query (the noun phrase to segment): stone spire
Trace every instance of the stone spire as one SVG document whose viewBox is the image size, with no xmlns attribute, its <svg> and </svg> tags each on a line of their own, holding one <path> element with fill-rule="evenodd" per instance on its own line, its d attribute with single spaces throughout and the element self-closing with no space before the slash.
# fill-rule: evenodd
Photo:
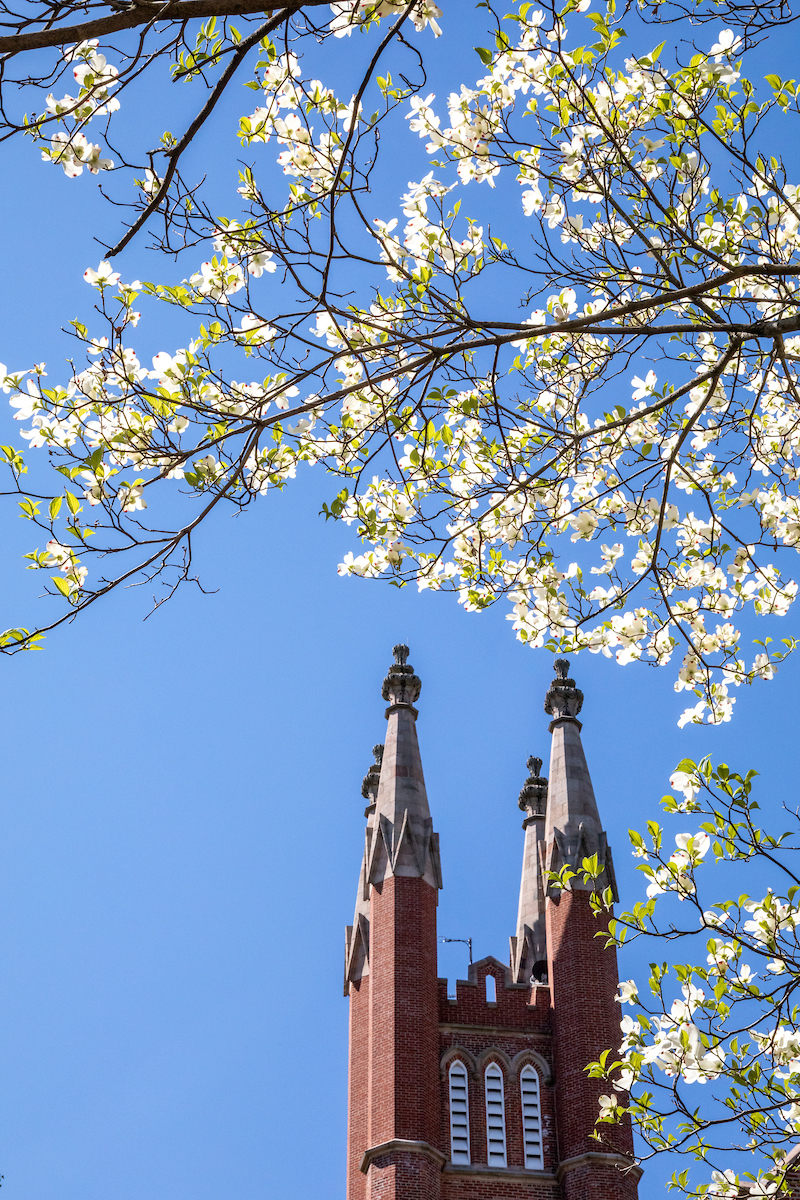
<svg viewBox="0 0 800 1200">
<path fill-rule="evenodd" d="M 611 886 L 616 901 L 617 894 L 611 853 L 602 826 L 580 737 L 581 725 L 577 718 L 583 704 L 583 694 L 568 675 L 569 665 L 568 660 L 558 659 L 555 663 L 556 674 L 545 699 L 544 711 L 553 717 L 549 727 L 552 736 L 549 793 L 544 835 L 546 872 L 559 872 L 565 865 L 579 873 L 569 884 L 573 890 L 594 890 Z M 580 875 L 582 859 L 596 855 L 602 872 L 595 883 L 583 881 Z"/>
<path fill-rule="evenodd" d="M 615 948 L 605 943 L 611 911 L 594 912 L 591 891 L 610 887 L 616 900 L 613 866 L 580 739 L 582 694 L 570 677 L 568 661 L 555 660 L 556 675 L 545 699 L 545 711 L 551 715 L 552 744 L 547 815 L 545 826 L 545 869 L 556 874 L 566 867 L 577 873 L 560 889 L 546 881 L 546 932 L 553 1041 L 556 1112 L 558 1116 L 558 1150 L 562 1200 L 586 1200 L 591 1196 L 607 1200 L 636 1200 L 639 1169 L 633 1166 L 633 1138 L 630 1123 L 605 1128 L 602 1148 L 595 1139 L 595 1128 L 600 1096 L 608 1087 L 605 1081 L 588 1077 L 585 1068 L 618 1040 L 620 1013 L 616 998 L 619 979 Z M 583 860 L 596 855 L 600 875 L 585 882 L 581 876 Z"/>
<path fill-rule="evenodd" d="M 407 662 L 409 651 L 405 644 L 393 647 L 394 660 L 383 683 L 382 696 L 389 703 L 386 712 L 388 726 L 376 802 L 375 827 L 367 868 L 367 883 L 378 883 L 389 875 L 421 877 L 437 889 L 442 886 L 437 833 L 433 832 L 416 731 L 417 710 L 413 707 L 421 692 L 421 682 Z"/>
<path fill-rule="evenodd" d="M 349 984 L 369 974 L 369 918 L 370 912 L 369 887 L 366 881 L 366 874 L 374 831 L 374 818 L 384 747 L 381 743 L 373 747 L 374 760 L 363 780 L 361 794 L 368 802 L 364 814 L 367 819 L 365 834 L 365 850 L 362 859 L 353 924 L 346 928 L 345 949 L 344 995 L 348 994 Z"/>
<path fill-rule="evenodd" d="M 544 851 L 543 835 L 547 804 L 548 780 L 541 775 L 542 759 L 531 756 L 527 762 L 529 775 L 520 793 L 519 806 L 526 815 L 522 826 L 525 831 L 525 839 L 516 936 L 510 939 L 512 980 L 516 983 L 543 982 L 546 976 L 545 900 L 542 879 Z"/>
<path fill-rule="evenodd" d="M 383 685 L 387 731 L 372 821 L 372 834 L 365 865 L 364 887 L 369 894 L 369 977 L 350 984 L 351 1014 L 350 1093 L 348 1131 L 348 1200 L 441 1200 L 444 1153 L 440 1148 L 440 1081 L 436 911 L 441 883 L 437 835 L 433 831 L 417 739 L 415 703 L 422 684 L 408 663 L 408 648 L 399 644 Z"/>
</svg>

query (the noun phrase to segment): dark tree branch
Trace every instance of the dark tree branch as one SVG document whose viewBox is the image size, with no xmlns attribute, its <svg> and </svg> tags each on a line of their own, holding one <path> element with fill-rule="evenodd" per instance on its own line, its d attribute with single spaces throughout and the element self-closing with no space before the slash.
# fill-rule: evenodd
<svg viewBox="0 0 800 1200">
<path fill-rule="evenodd" d="M 84 41 L 93 38 L 101 38 L 119 31 L 161 21 L 178 23 L 193 19 L 215 16 L 223 17 L 262 13 L 270 14 L 274 11 L 259 0 L 168 0 L 164 4 L 147 0 L 140 2 L 134 1 L 133 5 L 124 11 L 71 26 L 61 26 L 0 37 L 0 55 L 8 58 L 25 51 Z M 276 19 L 276 26 L 304 8 L 324 6 L 329 0 L 291 0 L 282 7 Z"/>
<path fill-rule="evenodd" d="M 124 249 L 161 203 L 167 194 L 181 155 L 211 114 L 231 79 L 250 49 L 269 33 L 285 21 L 289 14 L 289 9 L 282 9 L 280 13 L 262 24 L 240 43 L 214 87 L 207 101 L 175 146 L 165 151 L 170 159 L 162 183 L 153 197 L 117 244 L 106 253 L 110 259 Z"/>
</svg>

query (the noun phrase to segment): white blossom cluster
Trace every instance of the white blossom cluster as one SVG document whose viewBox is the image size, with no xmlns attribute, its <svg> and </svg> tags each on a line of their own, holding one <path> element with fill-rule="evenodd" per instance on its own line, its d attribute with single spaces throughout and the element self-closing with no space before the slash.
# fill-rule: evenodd
<svg viewBox="0 0 800 1200">
<path fill-rule="evenodd" d="M 39 121 L 56 119 L 68 127 L 53 134 L 41 150 L 42 159 L 60 165 L 69 179 L 81 175 L 85 166 L 93 174 L 112 169 L 114 165 L 112 160 L 102 156 L 101 146 L 88 140 L 83 130 L 94 117 L 107 116 L 120 108 L 119 100 L 111 93 L 120 72 L 97 50 L 98 39 L 91 39 L 66 49 L 63 56 L 65 63 L 74 62 L 73 75 L 79 87 L 77 96 L 66 94 L 58 100 L 52 93 L 46 98 L 47 110 Z"/>
<path fill-rule="evenodd" d="M 651 1149 L 702 1148 L 703 1161 L 714 1166 L 709 1183 L 688 1192 L 685 1175 L 672 1177 L 691 1196 L 769 1196 L 778 1194 L 800 1127 L 800 1031 L 792 998 L 800 968 L 800 914 L 795 885 L 783 897 L 770 888 L 755 899 L 746 894 L 705 907 L 703 895 L 722 881 L 708 860 L 726 864 L 728 888 L 736 865 L 752 879 L 759 865 L 767 866 L 775 882 L 782 876 L 793 884 L 796 841 L 791 833 L 775 834 L 757 825 L 759 806 L 752 792 L 755 771 L 741 777 L 723 764 L 684 760 L 670 778 L 678 798 L 664 797 L 664 808 L 673 815 L 689 811 L 706 817 L 698 831 L 675 834 L 675 851 L 664 847 L 664 831 L 656 821 L 648 821 L 648 839 L 633 830 L 630 836 L 640 869 L 648 880 L 647 901 L 609 921 L 609 929 L 618 946 L 632 936 L 686 941 L 690 961 L 672 967 L 651 963 L 648 1004 L 635 980 L 622 981 L 617 999 L 635 1012 L 622 1018 L 618 1061 L 592 1064 L 592 1075 L 609 1080 L 613 1090 L 601 1098 L 601 1124 L 616 1122 L 626 1110 L 632 1112 Z M 719 1162 L 714 1126 L 735 1121 L 741 1150 L 760 1151 L 762 1166 L 753 1174 Z M 696 1084 L 712 1084 L 705 1099 L 693 1096 Z M 681 910 L 661 909 L 677 900 Z M 705 958 L 697 961 L 699 946 L 704 945 Z"/>
<path fill-rule="evenodd" d="M 356 30 L 384 18 L 403 14 L 409 5 L 403 0 L 337 0 L 329 6 L 334 15 L 329 27 L 336 37 L 350 36 Z M 417 32 L 429 27 L 435 36 L 440 36 L 441 30 L 436 19 L 442 16 L 442 8 L 428 0 L 417 0 L 411 12 L 411 19 Z"/>
<path fill-rule="evenodd" d="M 343 556 L 340 573 L 415 581 L 420 588 L 454 591 L 465 609 L 476 612 L 506 596 L 515 635 L 527 645 L 674 666 L 676 690 L 688 700 L 679 723 L 730 720 L 737 687 L 771 677 L 794 641 L 743 648 L 742 615 L 784 617 L 798 594 L 790 556 L 800 548 L 800 400 L 797 277 L 793 264 L 800 236 L 800 192 L 761 157 L 746 162 L 726 192 L 712 170 L 710 120 L 725 121 L 729 141 L 746 122 L 734 98 L 745 84 L 739 36 L 726 29 L 686 63 L 668 63 L 663 48 L 635 58 L 618 51 L 615 18 L 583 1 L 557 18 L 525 5 L 481 58 L 483 73 L 437 102 L 435 92 L 398 84 L 388 72 L 345 102 L 325 83 L 304 73 L 300 54 L 263 40 L 253 81 L 261 103 L 238 123 L 238 137 L 254 150 L 274 139 L 289 192 L 284 209 L 265 202 L 253 167 L 243 170 L 239 191 L 248 212 L 215 219 L 207 257 L 183 283 L 146 285 L 148 295 L 202 313 L 205 322 L 185 350 L 153 360 L 173 364 L 155 378 L 124 339 L 136 319 L 130 306 L 139 284 L 125 288 L 107 264 L 85 275 L 107 301 L 115 287 L 123 310 L 106 338 L 85 337 L 93 362 L 61 389 L 41 389 L 32 379 L 15 398 L 29 444 L 70 455 L 90 506 L 142 513 L 155 482 L 170 479 L 241 502 L 294 478 L 299 462 L 325 464 L 345 485 L 328 513 L 351 524 L 364 544 Z M 555 264 L 542 287 L 490 224 L 462 213 L 463 189 L 476 181 L 510 197 Z M 378 158 L 377 128 L 394 114 L 429 160 L 398 195 L 396 214 L 373 215 L 366 198 Z M 81 94 L 52 104 L 53 113 L 78 122 L 112 109 L 115 72 L 93 42 L 72 50 Z M 337 37 L 402 18 L 407 4 L 351 0 L 334 5 L 330 32 Z M 481 289 L 489 269 L 518 280 L 527 318 L 487 309 Z M 222 343 L 266 363 L 264 379 L 238 384 L 214 364 Z M 408 12 L 410 26 L 439 35 L 438 7 L 421 1 Z M 356 230 L 352 256 L 331 216 L 347 200 Z M 151 169 L 139 186 L 150 200 L 164 183 Z M 76 171 L 84 153 L 77 133 L 67 136 Z"/>
<path fill-rule="evenodd" d="M 71 323 L 87 354 L 63 384 L 49 382 L 43 366 L 0 374 L 27 447 L 45 450 L 60 473 L 53 498 L 26 489 L 23 453 L 0 446 L 19 492 L 21 513 L 45 535 L 27 563 L 46 572 L 71 613 L 107 588 L 91 571 L 93 556 L 124 562 L 115 579 L 151 578 L 187 550 L 193 531 L 222 500 L 242 507 L 296 479 L 302 464 L 324 466 L 336 483 L 323 515 L 348 523 L 362 543 L 343 556 L 339 572 L 452 592 L 469 612 L 505 599 L 516 638 L 529 646 L 672 666 L 685 723 L 730 720 L 737 687 L 772 678 L 795 639 L 744 646 L 748 616 L 786 617 L 798 596 L 794 555 L 800 550 L 800 193 L 776 155 L 752 147 L 798 107 L 795 82 L 747 77 L 749 49 L 734 29 L 694 30 L 691 53 L 676 42 L 635 58 L 624 51 L 615 7 L 574 0 L 559 14 L 520 4 L 490 32 L 492 49 L 477 48 L 482 67 L 436 99 L 436 69 L 422 74 L 411 34 L 440 35 L 440 8 L 427 0 L 340 0 L 312 36 L 338 49 L 349 102 L 307 70 L 301 42 L 261 42 L 251 88 L 258 103 L 231 129 L 254 157 L 239 173 L 239 212 L 214 216 L 153 157 L 137 182 L 139 212 L 152 206 L 201 252 L 180 282 L 125 283 L 108 260 L 84 273 L 103 328 Z M 665 847 L 662 828 L 650 822 L 650 841 L 632 833 L 648 894 L 622 924 L 635 935 L 654 932 L 658 912 L 669 912 L 665 936 L 673 940 L 693 913 L 701 962 L 651 974 L 648 1005 L 633 981 L 621 984 L 622 1044 L 601 1102 L 600 1127 L 630 1110 L 655 1149 L 673 1148 L 675 1122 L 735 1099 L 745 1147 L 763 1152 L 769 1165 L 750 1176 L 720 1162 L 691 1196 L 775 1195 L 786 1146 L 800 1134 L 800 1038 L 789 999 L 800 970 L 796 892 L 704 900 L 712 860 L 746 865 L 763 851 L 778 859 L 784 844 L 756 829 L 746 780 L 719 769 L 710 803 L 711 769 L 685 761 L 673 773 L 667 811 L 698 820 Z M 93 41 L 70 50 L 79 95 L 48 100 L 35 134 L 60 121 L 42 154 L 72 176 L 113 166 L 85 134 L 87 122 L 115 111 L 121 79 Z M 139 305 L 173 304 L 197 323 L 181 347 L 146 356 L 133 348 Z M 239 43 L 211 23 L 178 66 L 187 76 Z M 375 73 L 351 83 L 361 46 Z M 24 644 L 28 631 L 7 630 L 0 645 Z M 702 1114 L 685 1144 L 703 1149 Z"/>
</svg>

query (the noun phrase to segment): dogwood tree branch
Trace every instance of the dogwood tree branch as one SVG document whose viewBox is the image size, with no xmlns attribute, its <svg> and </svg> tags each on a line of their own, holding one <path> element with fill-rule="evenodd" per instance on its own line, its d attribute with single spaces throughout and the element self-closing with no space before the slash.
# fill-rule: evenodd
<svg viewBox="0 0 800 1200">
<path fill-rule="evenodd" d="M 164 4 L 156 0 L 132 0 L 131 4 L 120 11 L 73 25 L 49 25 L 44 29 L 24 30 L 28 20 L 20 18 L 20 32 L 10 35 L 0 36 L 0 56 L 11 58 L 26 51 L 62 46 L 95 38 L 99 39 L 124 30 L 165 22 L 180 23 L 200 18 L 241 16 L 267 12 L 274 13 L 276 9 L 248 0 L 165 0 Z M 304 10 L 322 6 L 327 0 L 288 0 L 275 16 L 275 28 L 293 14 Z M 71 5 L 74 11 L 85 10 L 85 5 Z"/>
</svg>

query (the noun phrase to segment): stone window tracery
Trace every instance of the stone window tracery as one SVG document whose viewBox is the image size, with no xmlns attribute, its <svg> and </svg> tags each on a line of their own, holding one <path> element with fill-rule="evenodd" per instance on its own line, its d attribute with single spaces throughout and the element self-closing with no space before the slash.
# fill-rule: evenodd
<svg viewBox="0 0 800 1200">
<path fill-rule="evenodd" d="M 489 1166 L 506 1167 L 506 1136 L 503 1074 L 499 1066 L 493 1062 L 486 1068 L 485 1077 L 486 1126 L 487 1134 L 487 1161 Z"/>
<path fill-rule="evenodd" d="M 540 1087 L 538 1074 L 532 1065 L 526 1065 L 520 1073 L 520 1088 L 523 1130 L 524 1164 L 526 1169 L 541 1170 L 543 1165 L 541 1122 Z"/>
<path fill-rule="evenodd" d="M 450 1066 L 448 1074 L 449 1080 L 450 1122 L 451 1162 L 459 1164 L 470 1164 L 469 1106 L 468 1097 L 468 1076 L 464 1064 L 459 1060 L 455 1060 Z"/>
</svg>

